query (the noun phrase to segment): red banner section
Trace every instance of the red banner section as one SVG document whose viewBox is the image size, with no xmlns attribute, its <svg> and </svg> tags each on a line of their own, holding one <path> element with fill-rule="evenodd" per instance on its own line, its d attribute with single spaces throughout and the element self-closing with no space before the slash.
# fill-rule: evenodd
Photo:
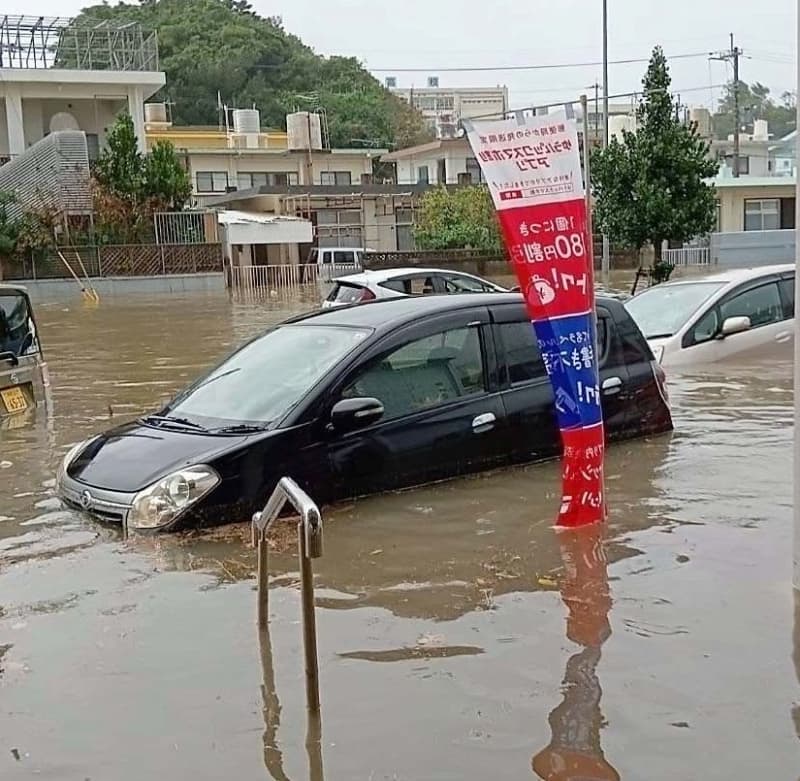
<svg viewBox="0 0 800 781">
<path fill-rule="evenodd" d="M 505 242 L 525 300 L 542 357 L 553 388 L 554 404 L 564 447 L 562 467 L 562 501 L 557 525 L 571 528 L 605 520 L 605 505 L 603 472 L 604 438 L 597 357 L 591 241 L 587 218 L 576 124 L 563 114 L 525 117 L 520 119 L 475 123 L 469 131 L 470 142 L 481 166 L 497 210 Z"/>
</svg>

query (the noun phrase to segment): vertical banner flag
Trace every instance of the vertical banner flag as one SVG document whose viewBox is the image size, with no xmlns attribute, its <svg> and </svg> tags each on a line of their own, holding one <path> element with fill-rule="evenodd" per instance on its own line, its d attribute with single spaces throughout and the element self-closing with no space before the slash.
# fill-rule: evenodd
<svg viewBox="0 0 800 781">
<path fill-rule="evenodd" d="M 603 474 L 604 439 L 598 370 L 592 259 L 576 122 L 563 111 L 546 115 L 473 123 L 468 129 L 469 140 L 483 172 L 497 210 L 505 244 L 523 294 L 546 369 L 553 388 L 555 408 L 564 448 L 562 467 L 562 502 L 557 525 L 573 527 L 605 520 Z"/>
</svg>

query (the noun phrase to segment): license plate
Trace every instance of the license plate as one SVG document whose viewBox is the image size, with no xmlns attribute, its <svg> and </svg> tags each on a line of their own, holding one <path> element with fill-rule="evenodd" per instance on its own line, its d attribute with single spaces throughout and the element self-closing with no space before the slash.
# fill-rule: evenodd
<svg viewBox="0 0 800 781">
<path fill-rule="evenodd" d="M 28 406 L 27 400 L 21 388 L 19 387 L 14 387 L 0 391 L 0 396 L 8 413 L 13 413 L 22 412 L 26 410 Z"/>
</svg>

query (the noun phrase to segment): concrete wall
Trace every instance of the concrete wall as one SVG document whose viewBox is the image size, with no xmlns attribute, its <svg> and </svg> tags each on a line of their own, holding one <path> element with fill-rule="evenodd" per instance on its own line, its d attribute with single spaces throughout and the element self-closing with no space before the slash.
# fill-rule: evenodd
<svg viewBox="0 0 800 781">
<path fill-rule="evenodd" d="M 778 230 L 776 231 L 755 231 L 713 234 L 711 238 L 711 248 L 712 262 L 723 268 L 743 268 L 795 262 L 795 230 Z"/>
<path fill-rule="evenodd" d="M 101 299 L 105 296 L 144 294 L 148 295 L 194 293 L 217 293 L 225 290 L 224 274 L 217 272 L 180 275 L 94 278 L 90 281 Z M 27 288 L 32 300 L 42 302 L 69 299 L 81 299 L 81 291 L 74 279 L 45 279 L 43 280 L 15 280 L 13 284 L 21 284 Z"/>
</svg>

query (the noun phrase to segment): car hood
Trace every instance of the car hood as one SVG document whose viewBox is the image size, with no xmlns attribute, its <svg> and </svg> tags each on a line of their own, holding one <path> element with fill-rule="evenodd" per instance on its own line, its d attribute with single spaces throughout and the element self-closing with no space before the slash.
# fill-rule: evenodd
<svg viewBox="0 0 800 781">
<path fill-rule="evenodd" d="M 155 428 L 134 421 L 99 435 L 72 461 L 66 470 L 69 476 L 93 487 L 124 492 L 136 492 L 150 485 L 160 478 L 180 468 L 203 463 L 210 464 L 221 455 L 234 451 L 246 442 L 252 442 L 254 435 L 216 436 L 175 429 Z M 270 432 L 265 432 L 257 437 L 270 436 Z"/>
</svg>

